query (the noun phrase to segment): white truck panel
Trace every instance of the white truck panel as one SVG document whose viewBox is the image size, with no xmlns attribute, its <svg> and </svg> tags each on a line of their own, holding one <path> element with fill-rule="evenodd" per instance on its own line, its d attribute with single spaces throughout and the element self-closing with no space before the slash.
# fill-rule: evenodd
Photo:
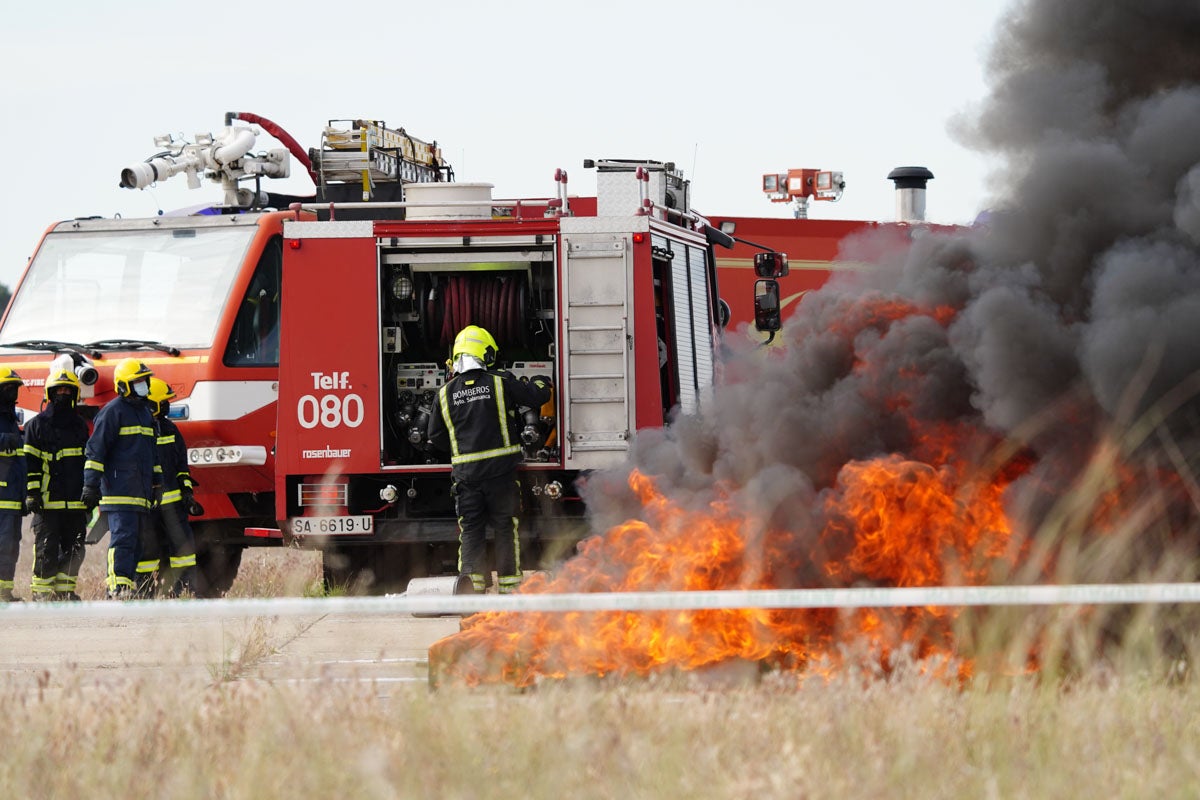
<svg viewBox="0 0 1200 800">
<path fill-rule="evenodd" d="M 633 427 L 633 389 L 630 310 L 632 306 L 631 259 L 627 231 L 614 231 L 612 225 L 564 226 L 562 243 L 564 308 L 561 345 L 566 371 L 562 436 L 566 469 L 594 469 L 617 465 L 625 457 Z"/>
</svg>

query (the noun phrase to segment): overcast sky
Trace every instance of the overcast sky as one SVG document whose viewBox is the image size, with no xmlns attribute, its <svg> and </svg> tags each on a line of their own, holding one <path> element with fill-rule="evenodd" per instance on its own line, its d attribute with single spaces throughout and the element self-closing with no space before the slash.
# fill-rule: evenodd
<svg viewBox="0 0 1200 800">
<path fill-rule="evenodd" d="M 88 215 L 144 216 L 220 198 L 215 184 L 188 191 L 183 175 L 145 191 L 119 189 L 120 170 L 155 153 L 154 135 L 221 131 L 226 111 L 252 112 L 277 122 L 305 147 L 316 146 L 327 119 L 374 118 L 441 145 L 459 180 L 492 182 L 497 197 L 554 195 L 554 169 L 568 169 L 572 194 L 594 193 L 594 172 L 582 169 L 583 158 L 645 158 L 676 162 L 693 182 L 693 204 L 702 214 L 788 216 L 786 205 L 769 203 L 761 191 L 761 173 L 804 167 L 842 170 L 848 185 L 841 202 L 812 204 L 812 218 L 894 220 L 893 190 L 885 175 L 896 165 L 923 165 L 933 170 L 926 213 L 932 222 L 969 223 L 988 203 L 988 174 L 996 163 L 959 145 L 950 132 L 955 116 L 971 115 L 985 95 L 984 65 L 996 23 L 1015 0 L 812 0 L 720 2 L 464 2 L 364 4 L 302 1 L 221 5 L 135 0 L 107 3 L 61 1 L 18 4 L 6 9 L 0 35 L 1 150 L 10 190 L 0 194 L 0 282 L 14 286 L 44 229 L 53 221 Z M 295 162 L 291 180 L 271 182 L 272 190 L 307 193 L 313 186 Z M 281 146 L 264 134 L 255 150 Z"/>
</svg>

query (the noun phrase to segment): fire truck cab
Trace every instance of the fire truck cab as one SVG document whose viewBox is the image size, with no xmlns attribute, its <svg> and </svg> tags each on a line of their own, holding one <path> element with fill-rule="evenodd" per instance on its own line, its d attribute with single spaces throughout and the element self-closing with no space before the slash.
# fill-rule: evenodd
<svg viewBox="0 0 1200 800">
<path fill-rule="evenodd" d="M 490 184 L 425 184 L 407 187 L 405 203 L 392 204 L 392 217 L 379 219 L 380 203 L 370 209 L 375 219 L 354 219 L 363 204 L 309 208 L 323 218 L 284 223 L 283 303 L 275 487 L 276 513 L 287 541 L 323 549 L 326 582 L 354 590 L 384 591 L 402 588 L 410 578 L 456 572 L 458 528 L 451 488 L 449 454 L 435 450 L 425 436 L 429 415 L 437 413 L 436 392 L 450 377 L 447 364 L 455 334 L 467 324 L 483 326 L 498 340 L 498 366 L 522 378 L 545 374 L 555 382 L 554 398 L 540 409 L 514 409 L 512 431 L 523 446 L 522 562 L 528 567 L 565 557 L 584 534 L 580 479 L 590 471 L 621 463 L 636 430 L 664 425 L 675 408 L 691 413 L 705 402 L 715 377 L 715 354 L 728 311 L 719 298 L 712 243 L 732 243 L 688 208 L 688 182 L 667 162 L 598 161 L 596 198 L 570 198 L 560 169 L 557 197 L 529 200 L 493 199 Z"/>
</svg>

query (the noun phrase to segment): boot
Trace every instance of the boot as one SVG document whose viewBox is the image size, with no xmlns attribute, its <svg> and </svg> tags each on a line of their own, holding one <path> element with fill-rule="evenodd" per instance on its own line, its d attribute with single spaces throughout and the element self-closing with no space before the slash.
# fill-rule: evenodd
<svg viewBox="0 0 1200 800">
<path fill-rule="evenodd" d="M 178 571 L 178 577 L 172 586 L 171 597 L 177 598 L 182 596 L 187 597 L 195 597 L 193 572 L 195 571 L 193 567 L 187 567 Z"/>
</svg>

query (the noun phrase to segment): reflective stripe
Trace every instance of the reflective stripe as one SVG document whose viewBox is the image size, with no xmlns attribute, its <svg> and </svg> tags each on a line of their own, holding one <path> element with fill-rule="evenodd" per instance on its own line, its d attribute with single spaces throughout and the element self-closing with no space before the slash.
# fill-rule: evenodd
<svg viewBox="0 0 1200 800">
<path fill-rule="evenodd" d="M 0 509 L 5 510 L 23 510 L 23 501 L 14 501 L 4 500 L 0 502 Z"/>
<path fill-rule="evenodd" d="M 161 500 L 161 504 L 164 505 L 181 502 L 182 498 L 182 493 L 180 489 L 165 491 Z"/>
<path fill-rule="evenodd" d="M 170 564 L 172 568 L 181 568 L 192 567 L 196 565 L 196 554 L 189 554 L 191 555 L 173 556 L 170 559 Z"/>
<path fill-rule="evenodd" d="M 167 435 L 161 435 L 157 437 L 157 444 L 161 446 L 164 445 L 168 445 L 174 443 L 175 439 L 175 434 L 169 434 Z"/>
<path fill-rule="evenodd" d="M 58 460 L 65 458 L 76 456 L 82 456 L 84 452 L 83 448 L 65 448 L 55 453 L 55 459 Z"/>
<path fill-rule="evenodd" d="M 132 590 L 136 588 L 132 579 L 122 576 L 115 575 L 115 549 L 110 547 L 108 551 L 108 571 L 106 581 L 106 586 L 110 592 L 114 592 L 120 587 L 124 586 Z"/>
<path fill-rule="evenodd" d="M 58 573 L 55 578 L 54 589 L 59 592 L 75 592 L 77 585 L 77 577 L 68 575 L 62 573 Z"/>
<path fill-rule="evenodd" d="M 123 496 L 103 496 L 100 501 L 100 505 L 120 505 L 135 506 L 143 508 L 149 508 L 149 502 L 146 498 Z"/>
<path fill-rule="evenodd" d="M 43 459 L 44 460 L 49 458 L 51 454 L 33 447 L 32 445 L 26 444 L 24 449 L 26 454 L 31 454 Z"/>
<path fill-rule="evenodd" d="M 454 465 L 475 462 L 503 456 L 517 454 L 521 452 L 521 447 L 516 445 L 464 455 L 452 457 L 451 462 Z"/>
<path fill-rule="evenodd" d="M 144 426 L 138 426 L 123 426 L 118 429 L 118 435 L 137 435 L 156 436 L 155 432 L 153 428 Z"/>
<path fill-rule="evenodd" d="M 452 458 L 458 457 L 459 451 L 457 440 L 456 431 L 450 415 L 449 406 L 447 398 L 447 391 L 449 384 L 444 384 L 439 391 L 438 398 L 442 416 L 447 429 L 450 441 Z"/>
<path fill-rule="evenodd" d="M 90 459 L 85 461 L 85 469 L 90 469 L 95 470 L 100 472 L 104 472 L 104 466 L 102 462 L 95 461 Z"/>
<path fill-rule="evenodd" d="M 44 508 L 47 510 L 81 510 L 85 509 L 84 504 L 80 501 L 73 500 L 69 501 L 60 501 L 44 501 Z"/>
<path fill-rule="evenodd" d="M 0 579 L 0 590 L 6 589 L 11 590 L 16 586 L 13 580 L 6 580 Z"/>
<path fill-rule="evenodd" d="M 511 443 L 508 429 L 506 407 L 501 378 L 498 376 L 493 376 L 494 393 L 496 398 L 499 421 L 499 425 L 502 436 L 502 442 L 505 447 L 509 447 Z M 518 453 L 521 448 L 517 448 Z"/>
<path fill-rule="evenodd" d="M 136 567 L 136 571 L 139 573 L 149 573 L 154 572 L 159 568 L 160 560 L 147 560 L 145 561 L 139 561 Z"/>
</svg>

